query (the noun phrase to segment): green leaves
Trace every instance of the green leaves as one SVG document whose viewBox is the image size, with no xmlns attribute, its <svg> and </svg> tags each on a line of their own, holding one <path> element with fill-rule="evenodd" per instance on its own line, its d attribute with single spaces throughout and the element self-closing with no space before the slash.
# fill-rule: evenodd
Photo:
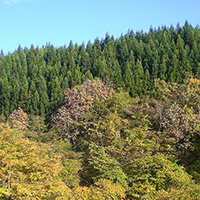
<svg viewBox="0 0 200 200">
<path fill-rule="evenodd" d="M 121 184 L 122 186 L 126 186 L 126 176 L 123 171 L 121 167 L 119 162 L 113 158 L 112 158 L 110 154 L 106 153 L 106 149 L 103 147 L 90 144 L 89 149 L 89 157 L 88 161 L 89 167 L 92 167 L 94 171 L 93 178 L 94 176 L 93 181 L 95 182 L 100 179 L 103 178 L 105 178 Z"/>
</svg>

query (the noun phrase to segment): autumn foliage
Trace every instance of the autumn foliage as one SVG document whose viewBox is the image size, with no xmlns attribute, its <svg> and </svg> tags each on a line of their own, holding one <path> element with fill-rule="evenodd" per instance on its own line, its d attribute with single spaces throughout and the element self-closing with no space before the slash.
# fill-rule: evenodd
<svg viewBox="0 0 200 200">
<path fill-rule="evenodd" d="M 74 132 L 70 132 L 71 128 L 92 108 L 96 100 L 97 101 L 103 101 L 107 99 L 110 95 L 112 91 L 112 87 L 103 83 L 102 82 L 97 80 L 91 81 L 92 80 L 87 80 L 81 85 L 72 89 L 67 89 L 65 93 L 64 104 L 58 111 L 56 115 L 53 117 L 53 121 L 55 125 L 56 130 L 62 138 L 65 138 L 70 139 L 74 137 L 78 134 L 78 130 L 74 130 Z"/>
<path fill-rule="evenodd" d="M 19 107 L 18 109 L 13 111 L 9 117 L 9 121 L 11 125 L 12 128 L 14 128 L 18 127 L 22 129 L 22 130 L 26 130 L 28 127 L 28 121 L 29 121 L 27 113 L 26 113 Z"/>
<path fill-rule="evenodd" d="M 49 199 L 64 196 L 68 190 L 67 186 L 61 180 L 59 177 L 59 173 L 62 171 L 62 167 L 59 156 L 54 155 L 49 155 L 48 151 L 50 151 L 50 146 L 46 144 L 41 144 L 39 145 L 23 137 L 22 132 L 19 130 L 11 128 L 6 124 L 0 124 L 0 187 L 0 199 L 13 199 L 11 200 L 22 199 L 26 200 L 33 199 Z"/>
<path fill-rule="evenodd" d="M 66 90 L 63 105 L 53 117 L 54 126 L 48 128 L 42 117 L 34 116 L 29 116 L 20 109 L 13 111 L 7 123 L 0 123 L 0 199 L 4 200 L 8 199 L 13 200 L 17 199 L 32 200 L 40 199 L 49 200 L 97 200 L 102 199 L 127 200 L 132 199 L 136 200 L 145 199 L 149 200 L 184 199 L 189 199 L 193 200 L 200 199 L 200 171 L 199 167 L 200 147 L 200 93 L 199 80 L 195 78 L 190 78 L 183 84 L 169 84 L 162 80 L 155 80 L 155 96 L 140 98 L 131 98 L 129 93 L 122 90 L 115 90 L 109 85 L 103 83 L 98 80 L 92 81 L 85 81 L 81 86 Z"/>
</svg>

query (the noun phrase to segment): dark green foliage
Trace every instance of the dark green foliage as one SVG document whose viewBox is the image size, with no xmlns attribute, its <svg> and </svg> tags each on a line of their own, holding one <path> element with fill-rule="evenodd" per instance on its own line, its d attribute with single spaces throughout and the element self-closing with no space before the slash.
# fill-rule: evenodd
<svg viewBox="0 0 200 200">
<path fill-rule="evenodd" d="M 30 114 L 38 114 L 43 116 L 49 121 L 52 114 L 62 105 L 64 90 L 79 85 L 84 81 L 88 79 L 92 80 L 93 78 L 98 77 L 104 80 L 110 79 L 117 87 L 121 87 L 127 91 L 133 96 L 151 95 L 154 90 L 154 80 L 157 78 L 170 82 L 181 83 L 191 74 L 199 78 L 200 70 L 200 32 L 198 27 L 193 28 L 187 21 L 183 27 L 178 26 L 175 28 L 171 26 L 170 28 L 165 27 L 157 29 L 150 29 L 149 33 L 138 32 L 134 33 L 131 31 L 117 39 L 107 34 L 104 40 L 99 41 L 98 37 L 93 44 L 89 41 L 87 45 L 83 44 L 79 46 L 71 41 L 68 47 L 55 48 L 52 44 L 48 44 L 40 49 L 32 45 L 30 49 L 22 49 L 20 45 L 15 52 L 7 55 L 0 54 L 0 98 L 1 102 L 0 107 L 0 113 L 8 117 L 11 112 L 19 106 Z"/>
</svg>

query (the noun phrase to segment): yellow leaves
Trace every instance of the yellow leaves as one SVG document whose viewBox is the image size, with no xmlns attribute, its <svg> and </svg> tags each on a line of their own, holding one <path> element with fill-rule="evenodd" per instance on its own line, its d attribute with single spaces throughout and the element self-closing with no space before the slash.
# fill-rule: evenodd
<svg viewBox="0 0 200 200">
<path fill-rule="evenodd" d="M 73 192 L 73 195 L 72 200 L 89 200 L 89 199 L 91 195 L 91 188 L 85 187 L 80 187 L 76 188 Z"/>
<path fill-rule="evenodd" d="M 137 117 L 133 115 L 130 117 L 133 119 L 137 119 Z"/>
<path fill-rule="evenodd" d="M 86 187 L 79 187 L 74 190 L 72 200 L 96 200 L 105 199 L 109 200 L 116 199 L 123 199 L 125 196 L 125 189 L 119 184 L 113 183 L 112 181 L 105 179 L 100 179 L 99 181 L 95 183 L 95 187 L 90 188 Z"/>
<path fill-rule="evenodd" d="M 151 200 L 169 200 L 167 199 L 174 200 L 178 200 L 176 199 L 183 200 L 195 200 L 200 198 L 200 192 L 199 194 L 200 187 L 197 185 L 188 185 L 188 187 L 186 188 L 179 189 L 175 188 L 171 188 L 167 190 L 162 190 L 156 191 L 151 194 L 147 195 L 145 195 L 145 198 Z"/>
<path fill-rule="evenodd" d="M 60 180 L 59 175 L 63 168 L 60 160 L 60 156 L 50 156 L 49 152 L 50 146 L 43 144 L 37 145 L 36 143 L 23 138 L 19 130 L 15 129 L 10 129 L 8 125 L 2 123 L 0 126 L 0 196 L 5 196 L 7 191 L 10 183 L 12 199 L 49 199 L 56 194 L 56 197 L 62 196 L 64 192 L 69 190 L 64 183 Z"/>
<path fill-rule="evenodd" d="M 101 199 L 123 199 L 121 198 L 125 197 L 125 190 L 120 184 L 114 183 L 112 181 L 105 179 L 100 179 L 99 181 L 94 184 L 97 186 L 97 191 L 100 192 L 103 198 Z"/>
<path fill-rule="evenodd" d="M 1 200 L 6 199 L 7 199 L 8 196 L 10 196 L 10 192 L 11 194 L 10 189 L 5 188 L 1 187 L 0 188 L 0 199 L 3 199 Z"/>
<path fill-rule="evenodd" d="M 200 84 L 200 80 L 195 78 L 190 78 L 188 82 L 188 92 L 195 92 L 199 91 L 200 87 L 199 89 Z"/>
</svg>

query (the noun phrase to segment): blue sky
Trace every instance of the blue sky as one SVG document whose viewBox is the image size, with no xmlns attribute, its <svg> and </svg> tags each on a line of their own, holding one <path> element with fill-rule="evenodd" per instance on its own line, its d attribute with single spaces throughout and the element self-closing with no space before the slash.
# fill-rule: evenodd
<svg viewBox="0 0 200 200">
<path fill-rule="evenodd" d="M 12 52 L 20 46 L 30 48 L 31 44 L 33 44 L 40 47 L 50 42 L 52 44 L 56 47 L 66 45 L 67 47 L 71 39 L 75 43 L 81 44 L 84 42 L 86 45 L 89 40 L 92 42 L 98 37 L 100 39 L 104 38 L 107 32 L 117 38 L 122 34 L 126 34 L 128 30 L 149 32 L 148 31 L 150 27 L 157 28 L 164 25 L 168 26 L 180 24 L 182 27 L 186 19 L 194 27 L 200 23 L 200 0 L 117 0 L 0 0 L 0 47 L 5 53 Z"/>
</svg>

